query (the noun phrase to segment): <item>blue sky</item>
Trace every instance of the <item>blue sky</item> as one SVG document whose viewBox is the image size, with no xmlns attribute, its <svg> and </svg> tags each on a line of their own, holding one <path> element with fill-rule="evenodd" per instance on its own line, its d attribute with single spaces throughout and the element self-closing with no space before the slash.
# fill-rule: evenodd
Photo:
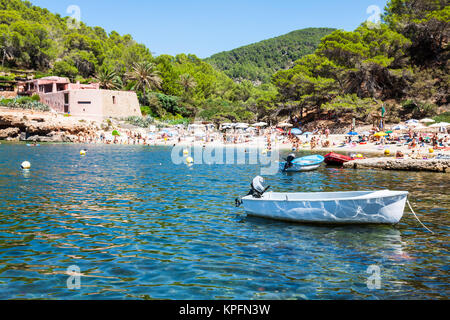
<svg viewBox="0 0 450 320">
<path fill-rule="evenodd" d="M 221 1 L 209 0 L 174 0 L 170 1 L 152 0 L 30 0 L 34 4 L 46 8 L 63 16 L 68 16 L 67 9 L 70 5 L 78 5 L 81 11 L 81 20 L 89 26 L 101 26 L 108 32 L 115 30 L 121 34 L 131 34 L 135 40 L 146 45 L 156 55 L 165 54 L 192 53 L 204 59 L 217 52 L 225 51 L 287 33 L 299 29 L 310 27 L 331 27 L 351 31 L 372 15 L 367 13 L 368 6 L 374 5 L 383 10 L 387 0 L 249 0 L 225 0 Z"/>
</svg>

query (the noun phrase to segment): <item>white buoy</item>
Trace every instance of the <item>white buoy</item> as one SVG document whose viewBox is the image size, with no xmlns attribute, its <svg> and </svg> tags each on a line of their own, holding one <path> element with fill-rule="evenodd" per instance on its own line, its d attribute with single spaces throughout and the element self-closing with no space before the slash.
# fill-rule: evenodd
<svg viewBox="0 0 450 320">
<path fill-rule="evenodd" d="M 30 162 L 26 161 L 25 161 L 21 164 L 21 168 L 24 170 L 28 170 L 32 167 L 31 166 Z"/>
</svg>

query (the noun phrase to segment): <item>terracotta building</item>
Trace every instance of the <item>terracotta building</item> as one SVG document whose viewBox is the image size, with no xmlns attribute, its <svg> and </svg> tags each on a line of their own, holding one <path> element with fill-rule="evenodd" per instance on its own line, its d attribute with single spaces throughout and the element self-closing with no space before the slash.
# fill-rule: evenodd
<svg viewBox="0 0 450 320">
<path fill-rule="evenodd" d="M 29 95 L 38 94 L 42 102 L 58 113 L 64 113 L 76 116 L 101 119 L 111 117 L 120 118 L 132 116 L 142 116 L 136 92 L 126 91 L 101 90 L 98 83 L 87 84 L 71 83 L 67 78 L 53 77 L 47 77 L 19 83 L 19 94 L 24 95 Z"/>
</svg>

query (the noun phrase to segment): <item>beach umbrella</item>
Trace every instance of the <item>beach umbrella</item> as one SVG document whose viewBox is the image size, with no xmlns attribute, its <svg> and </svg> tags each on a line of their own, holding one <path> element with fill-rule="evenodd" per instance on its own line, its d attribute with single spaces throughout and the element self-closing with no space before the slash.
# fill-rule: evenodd
<svg viewBox="0 0 450 320">
<path fill-rule="evenodd" d="M 404 130 L 408 129 L 406 126 L 402 125 L 398 125 L 394 127 L 393 130 Z"/>
<path fill-rule="evenodd" d="M 373 135 L 376 137 L 383 137 L 389 135 L 387 133 L 383 132 L 379 132 Z"/>
<path fill-rule="evenodd" d="M 436 120 L 425 118 L 427 119 L 424 119 L 420 120 L 420 123 L 434 123 L 435 121 Z"/>
<path fill-rule="evenodd" d="M 432 128 L 444 128 L 450 126 L 450 123 L 444 122 L 440 122 L 442 123 L 437 123 L 430 126 Z"/>
<path fill-rule="evenodd" d="M 405 122 L 407 126 L 417 126 L 419 123 L 419 121 L 415 119 L 410 119 L 412 120 L 409 120 Z"/>
<path fill-rule="evenodd" d="M 392 131 L 386 131 L 387 134 L 392 134 L 394 132 Z"/>
<path fill-rule="evenodd" d="M 282 133 L 284 133 L 284 130 L 280 128 L 276 128 L 276 130 Z"/>
<path fill-rule="evenodd" d="M 252 125 L 254 126 L 252 127 L 264 127 L 268 125 L 268 124 L 264 122 L 260 122 Z"/>
<path fill-rule="evenodd" d="M 289 128 L 293 127 L 293 125 L 288 123 L 282 123 L 278 124 L 278 127 L 283 128 Z"/>
<path fill-rule="evenodd" d="M 363 132 L 362 135 L 365 136 L 369 136 L 372 134 L 370 132 L 366 131 L 367 132 Z"/>
<path fill-rule="evenodd" d="M 238 129 L 247 129 L 249 126 L 249 124 L 243 123 L 239 123 L 234 126 Z"/>
<path fill-rule="evenodd" d="M 296 135 L 301 135 L 302 133 L 302 131 L 300 129 L 296 128 L 295 128 L 291 130 L 291 134 Z"/>
<path fill-rule="evenodd" d="M 356 132 L 350 131 L 352 132 L 350 132 L 346 135 L 352 136 L 356 136 L 360 135 Z"/>
<path fill-rule="evenodd" d="M 112 133 L 112 136 L 120 136 L 121 134 L 116 130 L 115 129 Z"/>
</svg>

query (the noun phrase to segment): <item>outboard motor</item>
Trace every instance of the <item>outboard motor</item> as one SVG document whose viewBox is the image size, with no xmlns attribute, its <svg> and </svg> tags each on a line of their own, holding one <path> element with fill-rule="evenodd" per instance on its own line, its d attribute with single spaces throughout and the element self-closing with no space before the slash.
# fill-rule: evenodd
<svg viewBox="0 0 450 320">
<path fill-rule="evenodd" d="M 291 154 L 287 157 L 286 162 L 284 168 L 285 171 L 290 168 L 293 167 L 293 161 L 294 161 L 296 157 L 295 154 Z"/>
<path fill-rule="evenodd" d="M 258 176 L 254 178 L 251 184 L 251 189 L 249 193 L 249 195 L 253 195 L 256 198 L 262 198 L 260 197 L 264 194 L 265 190 L 263 183 L 264 183 L 264 179 L 260 176 Z"/>
<path fill-rule="evenodd" d="M 256 176 L 253 180 L 251 184 L 251 189 L 249 192 L 246 196 L 252 195 L 255 198 L 262 198 L 262 197 L 266 191 L 271 187 L 269 186 L 265 188 L 263 184 L 264 182 L 264 178 L 260 176 Z M 242 200 L 239 198 L 235 200 L 236 206 L 237 207 L 238 207 L 242 204 Z"/>
</svg>

